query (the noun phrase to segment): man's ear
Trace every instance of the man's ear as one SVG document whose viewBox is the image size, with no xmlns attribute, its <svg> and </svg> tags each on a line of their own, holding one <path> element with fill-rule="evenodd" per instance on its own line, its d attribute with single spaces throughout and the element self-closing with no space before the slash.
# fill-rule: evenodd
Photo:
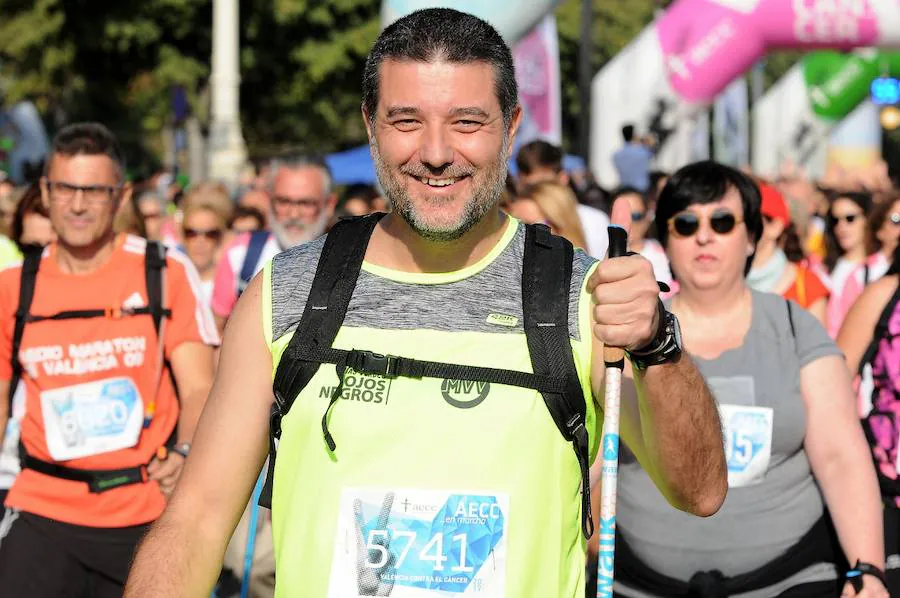
<svg viewBox="0 0 900 598">
<path fill-rule="evenodd" d="M 558 179 L 559 183 L 563 186 L 569 186 L 570 178 L 568 172 L 563 168 L 558 175 Z"/>
<path fill-rule="evenodd" d="M 368 138 L 370 143 L 373 141 L 372 121 L 365 105 L 364 102 L 361 106 L 361 111 Z"/>
<path fill-rule="evenodd" d="M 131 202 L 133 191 L 133 187 L 131 182 L 125 182 L 122 186 L 120 193 L 119 193 L 115 203 L 113 213 L 116 215 L 123 206 Z M 138 211 L 137 216 L 141 218 L 141 214 Z"/>
<path fill-rule="evenodd" d="M 515 139 L 521 123 L 522 115 L 522 111 L 521 106 L 517 103 L 516 105 L 510 121 L 507 133 L 508 142 L 508 146 L 511 152 L 515 145 Z"/>
<path fill-rule="evenodd" d="M 49 185 L 48 180 L 46 176 L 42 176 L 40 180 L 41 202 L 45 210 L 49 211 Z"/>
</svg>

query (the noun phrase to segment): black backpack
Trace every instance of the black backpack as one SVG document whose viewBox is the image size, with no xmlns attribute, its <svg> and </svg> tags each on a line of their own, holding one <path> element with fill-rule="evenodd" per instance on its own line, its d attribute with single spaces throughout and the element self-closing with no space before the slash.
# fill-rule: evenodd
<svg viewBox="0 0 900 598">
<path fill-rule="evenodd" d="M 8 392 L 9 412 L 11 416 L 13 398 L 23 372 L 23 367 L 18 357 L 26 324 L 49 320 L 85 319 L 103 317 L 151 315 L 158 336 L 163 317 L 171 317 L 171 310 L 163 306 L 162 288 L 163 272 L 166 266 L 166 248 L 158 242 L 147 241 L 145 255 L 145 276 L 148 305 L 137 308 L 121 309 L 119 314 L 107 309 L 65 310 L 51 315 L 37 315 L 30 313 L 43 252 L 43 248 L 27 249 L 22 263 L 18 306 L 16 311 L 11 356 L 12 373 Z M 88 470 L 71 468 L 38 459 L 28 454 L 20 441 L 19 446 L 21 468 L 34 470 L 46 475 L 88 483 L 91 492 L 100 492 L 120 486 L 146 481 L 145 466 L 110 470 Z"/>
<path fill-rule="evenodd" d="M 568 308 L 574 249 L 567 240 L 551 234 L 548 227 L 541 225 L 526 225 L 522 281 L 524 328 L 534 373 L 426 361 L 356 349 L 347 351 L 331 347 L 343 323 L 372 232 L 383 213 L 341 220 L 330 231 L 325 241 L 302 317 L 277 367 L 273 385 L 275 399 L 270 416 L 270 453 L 266 481 L 259 500 L 261 506 L 270 508 L 276 455 L 276 440 L 280 438 L 282 420 L 288 413 L 295 399 L 323 364 L 334 364 L 339 380 L 322 420 L 323 433 L 330 450 L 335 451 L 336 444 L 328 429 L 327 414 L 342 393 L 344 373 L 348 367 L 361 373 L 386 377 L 436 378 L 510 385 L 539 391 L 557 427 L 567 442 L 571 442 L 581 470 L 582 502 L 582 531 L 587 539 L 593 532 L 590 499 L 589 466 L 589 434 L 585 427 L 586 404 L 576 369 L 569 337 Z"/>
</svg>

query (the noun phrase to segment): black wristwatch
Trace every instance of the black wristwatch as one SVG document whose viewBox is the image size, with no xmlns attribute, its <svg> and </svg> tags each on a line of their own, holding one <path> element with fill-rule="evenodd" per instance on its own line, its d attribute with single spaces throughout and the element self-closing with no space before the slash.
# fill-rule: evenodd
<svg viewBox="0 0 900 598">
<path fill-rule="evenodd" d="M 627 352 L 628 357 L 632 364 L 640 370 L 645 370 L 650 366 L 676 362 L 680 359 L 682 352 L 682 340 L 679 322 L 673 314 L 667 311 L 660 300 L 658 304 L 659 316 L 659 327 L 656 337 L 647 345 L 639 349 Z"/>
</svg>

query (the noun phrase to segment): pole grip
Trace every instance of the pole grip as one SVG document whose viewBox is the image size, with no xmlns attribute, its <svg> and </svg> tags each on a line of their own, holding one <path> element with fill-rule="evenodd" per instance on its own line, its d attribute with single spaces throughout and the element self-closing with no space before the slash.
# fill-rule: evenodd
<svg viewBox="0 0 900 598">
<path fill-rule="evenodd" d="M 616 225 L 610 225 L 608 228 L 608 246 L 607 259 L 621 257 L 627 255 L 627 232 L 623 227 Z M 610 367 L 624 367 L 624 350 L 621 348 L 605 346 L 603 354 L 605 363 Z"/>
</svg>

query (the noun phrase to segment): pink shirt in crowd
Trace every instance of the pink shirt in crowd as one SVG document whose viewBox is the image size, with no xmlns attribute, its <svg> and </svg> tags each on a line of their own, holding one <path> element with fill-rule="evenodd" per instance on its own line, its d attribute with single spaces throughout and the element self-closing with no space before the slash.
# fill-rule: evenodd
<svg viewBox="0 0 900 598">
<path fill-rule="evenodd" d="M 211 307 L 214 314 L 223 318 L 227 318 L 233 310 L 238 298 L 239 279 L 247 253 L 251 236 L 251 233 L 243 233 L 238 236 L 223 249 L 223 253 L 216 273 L 212 296 Z M 274 236 L 270 234 L 264 246 L 259 259 L 254 269 L 254 275 L 263 269 L 266 263 L 282 251 Z"/>
<path fill-rule="evenodd" d="M 844 319 L 855 301 L 862 293 L 866 285 L 880 279 L 887 271 L 890 265 L 885 257 L 879 253 L 867 257 L 864 264 L 855 264 L 840 257 L 830 275 L 823 269 L 815 271 L 830 290 L 830 295 L 826 308 L 826 319 L 828 333 L 832 338 L 836 338 Z"/>
</svg>

